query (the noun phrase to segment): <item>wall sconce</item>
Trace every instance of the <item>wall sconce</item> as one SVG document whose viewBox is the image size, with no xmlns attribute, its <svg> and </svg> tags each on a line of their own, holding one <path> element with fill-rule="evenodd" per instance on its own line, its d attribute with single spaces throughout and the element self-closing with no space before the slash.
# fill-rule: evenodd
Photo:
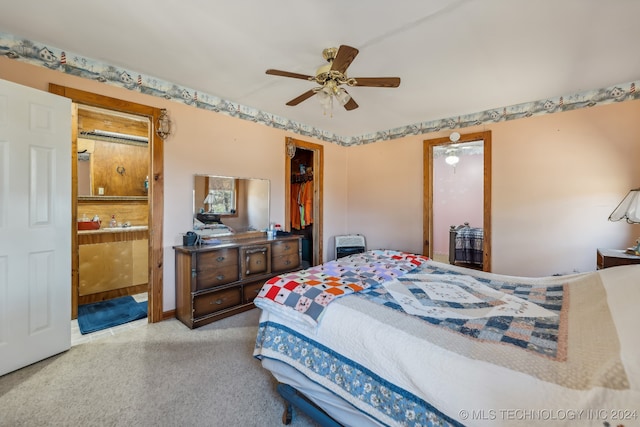
<svg viewBox="0 0 640 427">
<path fill-rule="evenodd" d="M 286 146 L 287 156 L 291 159 L 293 159 L 295 157 L 296 151 L 296 147 L 291 138 L 288 138 L 287 141 Z"/>
<path fill-rule="evenodd" d="M 156 133 L 160 138 L 165 139 L 171 134 L 171 122 L 167 114 L 167 109 L 161 109 L 160 115 L 158 118 L 156 125 Z"/>
</svg>

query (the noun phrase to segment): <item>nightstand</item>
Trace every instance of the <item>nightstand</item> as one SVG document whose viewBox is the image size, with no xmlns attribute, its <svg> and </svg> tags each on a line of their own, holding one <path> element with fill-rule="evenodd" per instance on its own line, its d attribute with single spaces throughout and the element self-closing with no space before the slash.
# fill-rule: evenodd
<svg viewBox="0 0 640 427">
<path fill-rule="evenodd" d="M 640 256 L 625 253 L 625 250 L 611 249 L 607 249 L 597 248 L 597 268 L 600 269 L 617 266 L 623 265 L 636 264 L 640 264 Z"/>
</svg>

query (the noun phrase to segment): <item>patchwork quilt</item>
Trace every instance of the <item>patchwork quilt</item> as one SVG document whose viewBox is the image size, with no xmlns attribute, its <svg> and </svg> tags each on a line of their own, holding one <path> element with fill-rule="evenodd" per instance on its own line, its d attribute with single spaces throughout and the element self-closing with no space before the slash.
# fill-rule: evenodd
<svg viewBox="0 0 640 427">
<path fill-rule="evenodd" d="M 562 310 L 568 306 L 562 302 L 568 297 L 568 290 L 562 284 L 533 286 L 529 284 L 466 275 L 441 267 L 425 267 L 417 273 L 412 273 L 385 283 L 362 296 L 379 304 L 417 317 L 431 324 L 439 326 L 475 339 L 511 345 L 556 359 L 565 358 L 566 336 L 560 322 L 566 323 L 566 316 Z"/>
<path fill-rule="evenodd" d="M 263 309 L 267 308 L 277 311 L 283 315 L 306 323 L 312 327 L 316 326 L 328 304 L 339 297 L 368 289 L 375 285 L 398 278 L 422 265 L 429 258 L 422 256 L 391 250 L 373 250 L 359 254 L 355 254 L 300 271 L 274 277 L 266 282 L 254 300 L 254 304 Z"/>
<path fill-rule="evenodd" d="M 385 425 L 411 426 L 446 425 L 514 426 L 513 414 L 526 417 L 515 419 L 523 425 L 567 425 L 569 410 L 579 425 L 601 425 L 604 419 L 584 418 L 587 414 L 635 416 L 628 425 L 637 423 L 640 398 L 640 343 L 636 337 L 640 314 L 634 301 L 640 303 L 639 266 L 627 266 L 568 276 L 537 278 L 511 277 L 471 270 L 418 258 L 419 267 L 408 271 L 408 264 L 390 280 L 376 281 L 359 293 L 350 288 L 326 307 L 313 333 L 309 333 L 308 322 L 286 316 L 267 305 L 261 317 L 253 356 L 281 361 Z M 401 255 L 397 260 L 402 263 L 412 259 Z"/>
</svg>

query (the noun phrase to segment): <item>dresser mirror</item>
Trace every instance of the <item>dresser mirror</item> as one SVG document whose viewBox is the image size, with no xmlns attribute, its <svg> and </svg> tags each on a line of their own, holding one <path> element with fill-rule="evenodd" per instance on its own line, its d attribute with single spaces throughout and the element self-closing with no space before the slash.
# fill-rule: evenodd
<svg viewBox="0 0 640 427">
<path fill-rule="evenodd" d="M 234 234 L 266 230 L 269 225 L 270 181 L 265 179 L 230 177 L 201 174 L 195 174 L 194 179 L 193 202 L 193 210 L 194 228 L 217 228 L 220 224 L 230 228 Z"/>
</svg>

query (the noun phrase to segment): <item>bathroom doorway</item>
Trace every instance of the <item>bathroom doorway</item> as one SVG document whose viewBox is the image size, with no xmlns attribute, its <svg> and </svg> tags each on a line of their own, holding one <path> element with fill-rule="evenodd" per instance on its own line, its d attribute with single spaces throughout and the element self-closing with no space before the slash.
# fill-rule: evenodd
<svg viewBox="0 0 640 427">
<path fill-rule="evenodd" d="M 148 182 L 140 185 L 147 185 L 145 200 L 146 210 L 146 232 L 147 241 L 141 253 L 146 253 L 146 285 L 143 290 L 147 292 L 148 308 L 148 323 L 163 321 L 163 310 L 162 306 L 163 292 L 162 271 L 163 259 L 162 236 L 163 202 L 163 139 L 156 135 L 154 128 L 162 109 L 121 100 L 58 85 L 50 84 L 49 91 L 71 99 L 74 104 L 72 123 L 72 226 L 74 231 L 72 235 L 72 320 L 77 317 L 80 300 L 79 281 L 79 241 L 77 232 L 78 212 L 78 169 L 77 165 L 79 128 L 78 123 L 78 105 L 99 108 L 127 115 L 137 116 L 148 122 L 148 146 L 147 150 L 148 166 Z M 110 220 L 110 214 L 102 214 L 101 219 Z M 96 194 L 97 199 L 103 195 Z M 137 234 L 142 230 L 135 230 Z M 122 202 L 132 201 L 128 199 Z"/>
<path fill-rule="evenodd" d="M 77 163 L 78 249 L 79 265 L 78 306 L 88 310 L 86 305 L 133 295 L 136 301 L 146 301 L 148 297 L 148 219 L 149 136 L 152 125 L 147 117 L 81 104 L 77 104 L 78 114 Z"/>
</svg>

